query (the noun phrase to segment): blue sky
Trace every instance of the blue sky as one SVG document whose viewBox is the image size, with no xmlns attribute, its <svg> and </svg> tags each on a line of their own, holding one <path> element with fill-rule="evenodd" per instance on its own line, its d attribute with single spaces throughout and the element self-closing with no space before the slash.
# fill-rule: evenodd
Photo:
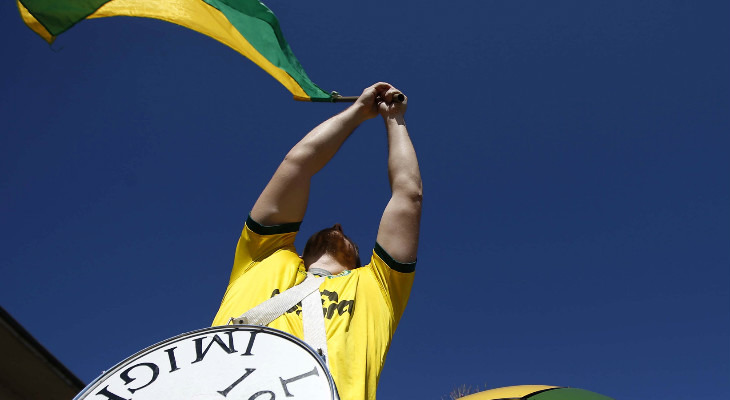
<svg viewBox="0 0 730 400">
<path fill-rule="evenodd" d="M 279 18 L 287 39 L 310 77 L 323 88 L 354 96 L 374 81 L 390 81 L 409 96 L 408 125 L 418 153 L 424 181 L 425 200 L 416 284 L 381 377 L 378 399 L 440 399 L 460 384 L 490 388 L 522 384 L 564 385 L 587 389 L 619 399 L 727 397 L 730 372 L 730 157 L 730 3 L 717 1 L 470 1 L 436 6 L 412 0 L 359 2 L 325 1 L 293 2 L 267 1 Z M 233 50 L 197 33 L 160 21 L 120 18 L 82 22 L 49 46 L 23 25 L 12 2 L 1 3 L 3 60 L 0 77 L 0 254 L 0 304 L 86 383 L 136 351 L 160 340 L 210 325 L 226 286 L 237 238 L 249 209 L 289 147 L 314 126 L 344 106 L 295 102 L 282 86 Z M 299 243 L 314 231 L 339 221 L 362 249 L 372 247 L 380 214 L 388 198 L 385 133 L 378 119 L 363 124 L 315 181 Z"/>
</svg>

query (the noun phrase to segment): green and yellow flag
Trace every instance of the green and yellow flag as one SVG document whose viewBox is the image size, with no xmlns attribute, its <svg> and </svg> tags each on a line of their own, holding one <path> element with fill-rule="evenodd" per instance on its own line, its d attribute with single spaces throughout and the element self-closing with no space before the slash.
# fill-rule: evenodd
<svg viewBox="0 0 730 400">
<path fill-rule="evenodd" d="M 332 101 L 332 96 L 320 88 L 309 79 L 284 38 L 277 19 L 273 13 L 258 0 L 18 0 L 18 6 L 24 22 L 34 31 L 50 43 L 59 35 L 84 19 L 118 16 L 127 16 L 153 18 L 175 23 L 211 37 L 232 48 L 251 60 L 275 78 L 291 92 L 296 100 L 311 101 Z"/>
</svg>

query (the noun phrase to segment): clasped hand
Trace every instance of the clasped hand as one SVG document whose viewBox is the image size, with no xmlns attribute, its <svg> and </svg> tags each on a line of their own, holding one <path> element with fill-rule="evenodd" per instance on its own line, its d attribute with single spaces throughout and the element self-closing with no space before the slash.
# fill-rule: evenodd
<svg viewBox="0 0 730 400">
<path fill-rule="evenodd" d="M 402 118 L 406 111 L 407 107 L 407 97 L 401 102 L 394 102 L 393 98 L 395 94 L 401 93 L 398 89 L 387 83 L 383 82 L 379 82 L 363 90 L 363 91 L 354 105 L 358 110 L 358 113 L 365 119 L 369 119 L 373 118 L 379 114 L 385 119 L 390 118 Z"/>
</svg>

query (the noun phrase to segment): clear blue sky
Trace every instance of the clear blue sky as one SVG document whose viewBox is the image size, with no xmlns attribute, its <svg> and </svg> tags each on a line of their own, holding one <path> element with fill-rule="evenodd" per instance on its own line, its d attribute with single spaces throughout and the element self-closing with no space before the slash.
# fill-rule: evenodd
<svg viewBox="0 0 730 400">
<path fill-rule="evenodd" d="M 440 399 L 459 385 L 498 387 L 521 384 L 569 385 L 623 399 L 729 398 L 730 390 L 730 3 L 724 1 L 481 1 L 426 3 L 416 0 L 351 2 L 267 1 L 279 18 L 287 39 L 312 80 L 325 89 L 353 96 L 378 79 L 392 82 L 409 96 L 408 124 L 420 159 L 426 194 L 416 284 L 381 377 L 378 399 Z M 165 22 L 125 18 L 81 22 L 50 47 L 22 24 L 12 1 L 0 4 L 2 63 L 0 67 L 0 303 L 44 345 L 85 382 L 135 352 L 157 341 L 210 325 L 224 291 L 237 239 L 248 211 L 288 148 L 320 121 L 341 110 L 341 105 L 294 102 L 284 88 L 245 58 L 209 38 Z M 372 247 L 380 215 L 388 197 L 385 136 L 380 120 L 362 125 L 315 182 L 300 241 L 316 230 L 339 221 L 363 249 Z"/>
</svg>

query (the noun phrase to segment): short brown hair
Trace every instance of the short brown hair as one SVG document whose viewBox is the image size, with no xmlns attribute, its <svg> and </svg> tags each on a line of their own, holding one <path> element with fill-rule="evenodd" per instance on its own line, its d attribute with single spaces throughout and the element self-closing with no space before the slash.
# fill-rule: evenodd
<svg viewBox="0 0 730 400">
<path fill-rule="evenodd" d="M 360 267 L 361 265 L 358 246 L 348 237 L 343 233 L 340 225 L 336 224 L 332 227 L 324 229 L 312 235 L 308 240 L 304 248 L 302 259 L 307 267 L 320 258 L 323 254 L 329 254 L 349 269 Z"/>
</svg>

